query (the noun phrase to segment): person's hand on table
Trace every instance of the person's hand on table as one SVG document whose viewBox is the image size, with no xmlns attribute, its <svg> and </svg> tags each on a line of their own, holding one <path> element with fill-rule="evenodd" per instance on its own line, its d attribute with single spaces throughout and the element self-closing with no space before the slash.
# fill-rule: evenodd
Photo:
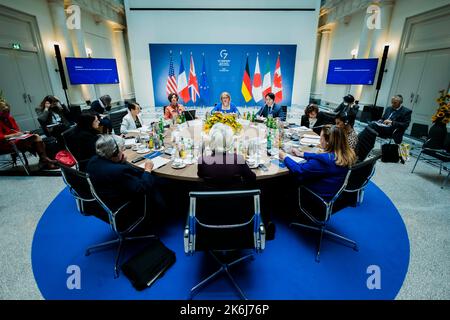
<svg viewBox="0 0 450 320">
<path fill-rule="evenodd" d="M 279 150 L 279 158 L 281 161 L 285 161 L 284 160 L 286 156 L 286 154 L 283 150 Z"/>
<path fill-rule="evenodd" d="M 144 168 L 145 171 L 151 173 L 152 170 L 154 166 L 154 164 L 151 160 L 147 160 L 145 163 Z"/>
<path fill-rule="evenodd" d="M 388 126 L 392 125 L 392 120 L 384 120 L 384 122 L 382 122 L 386 125 L 390 125 Z"/>
<path fill-rule="evenodd" d="M 303 159 L 304 155 L 304 152 L 303 152 L 298 149 L 293 148 L 292 150 L 292 154 L 298 157 L 302 157 Z"/>
</svg>

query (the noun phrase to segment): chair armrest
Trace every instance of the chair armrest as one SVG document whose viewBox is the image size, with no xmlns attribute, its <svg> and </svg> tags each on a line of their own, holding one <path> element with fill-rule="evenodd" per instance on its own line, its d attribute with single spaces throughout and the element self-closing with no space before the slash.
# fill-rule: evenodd
<svg viewBox="0 0 450 320">
<path fill-rule="evenodd" d="M 258 238 L 259 243 L 257 245 L 257 250 L 260 251 L 265 249 L 266 235 L 266 231 L 263 223 L 261 223 L 259 229 L 259 240 Z"/>
<path fill-rule="evenodd" d="M 189 228 L 187 225 L 184 230 L 183 241 L 184 239 L 184 248 L 185 254 L 189 254 L 192 253 L 192 248 L 190 240 L 190 233 Z"/>
</svg>

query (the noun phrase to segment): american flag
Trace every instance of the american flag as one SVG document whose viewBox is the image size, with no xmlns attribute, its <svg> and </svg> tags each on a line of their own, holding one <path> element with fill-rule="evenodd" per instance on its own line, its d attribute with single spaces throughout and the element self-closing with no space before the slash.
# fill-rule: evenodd
<svg viewBox="0 0 450 320">
<path fill-rule="evenodd" d="M 175 75 L 174 70 L 172 55 L 170 55 L 169 71 L 168 76 L 166 87 L 166 92 L 168 96 L 171 93 L 177 93 L 177 83 Z"/>
</svg>

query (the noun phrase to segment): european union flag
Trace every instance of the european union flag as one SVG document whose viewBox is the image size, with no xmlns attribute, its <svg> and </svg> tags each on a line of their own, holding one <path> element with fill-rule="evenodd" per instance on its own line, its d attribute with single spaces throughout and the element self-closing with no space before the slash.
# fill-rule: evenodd
<svg viewBox="0 0 450 320">
<path fill-rule="evenodd" d="M 210 105 L 209 96 L 209 89 L 206 72 L 206 70 L 205 57 L 203 53 L 203 62 L 202 71 L 200 77 L 199 89 L 201 105 L 208 106 Z"/>
</svg>

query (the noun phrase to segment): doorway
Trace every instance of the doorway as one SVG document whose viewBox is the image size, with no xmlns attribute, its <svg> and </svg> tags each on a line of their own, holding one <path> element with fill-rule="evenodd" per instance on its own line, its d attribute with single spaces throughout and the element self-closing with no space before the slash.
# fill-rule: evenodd
<svg viewBox="0 0 450 320">
<path fill-rule="evenodd" d="M 0 77 L 0 90 L 3 96 L 11 106 L 11 113 L 22 130 L 33 130 L 39 128 L 39 124 L 37 120 L 37 115 L 35 110 L 43 97 L 52 92 L 47 69 L 35 17 L 12 10 L 5 7 L 1 7 L 0 20 L 0 28 L 9 31 L 0 35 L 0 70 L 2 70 L 2 77 Z"/>
<path fill-rule="evenodd" d="M 450 5 L 442 8 L 407 19 L 401 45 L 402 50 L 399 56 L 398 68 L 394 82 L 392 87 L 391 96 L 398 93 L 403 95 L 404 100 L 403 105 L 412 110 L 411 124 L 415 123 L 431 125 L 431 118 L 438 107 L 436 100 L 439 96 L 441 91 L 448 92 L 450 85 L 450 46 L 448 40 L 450 37 Z"/>
</svg>

